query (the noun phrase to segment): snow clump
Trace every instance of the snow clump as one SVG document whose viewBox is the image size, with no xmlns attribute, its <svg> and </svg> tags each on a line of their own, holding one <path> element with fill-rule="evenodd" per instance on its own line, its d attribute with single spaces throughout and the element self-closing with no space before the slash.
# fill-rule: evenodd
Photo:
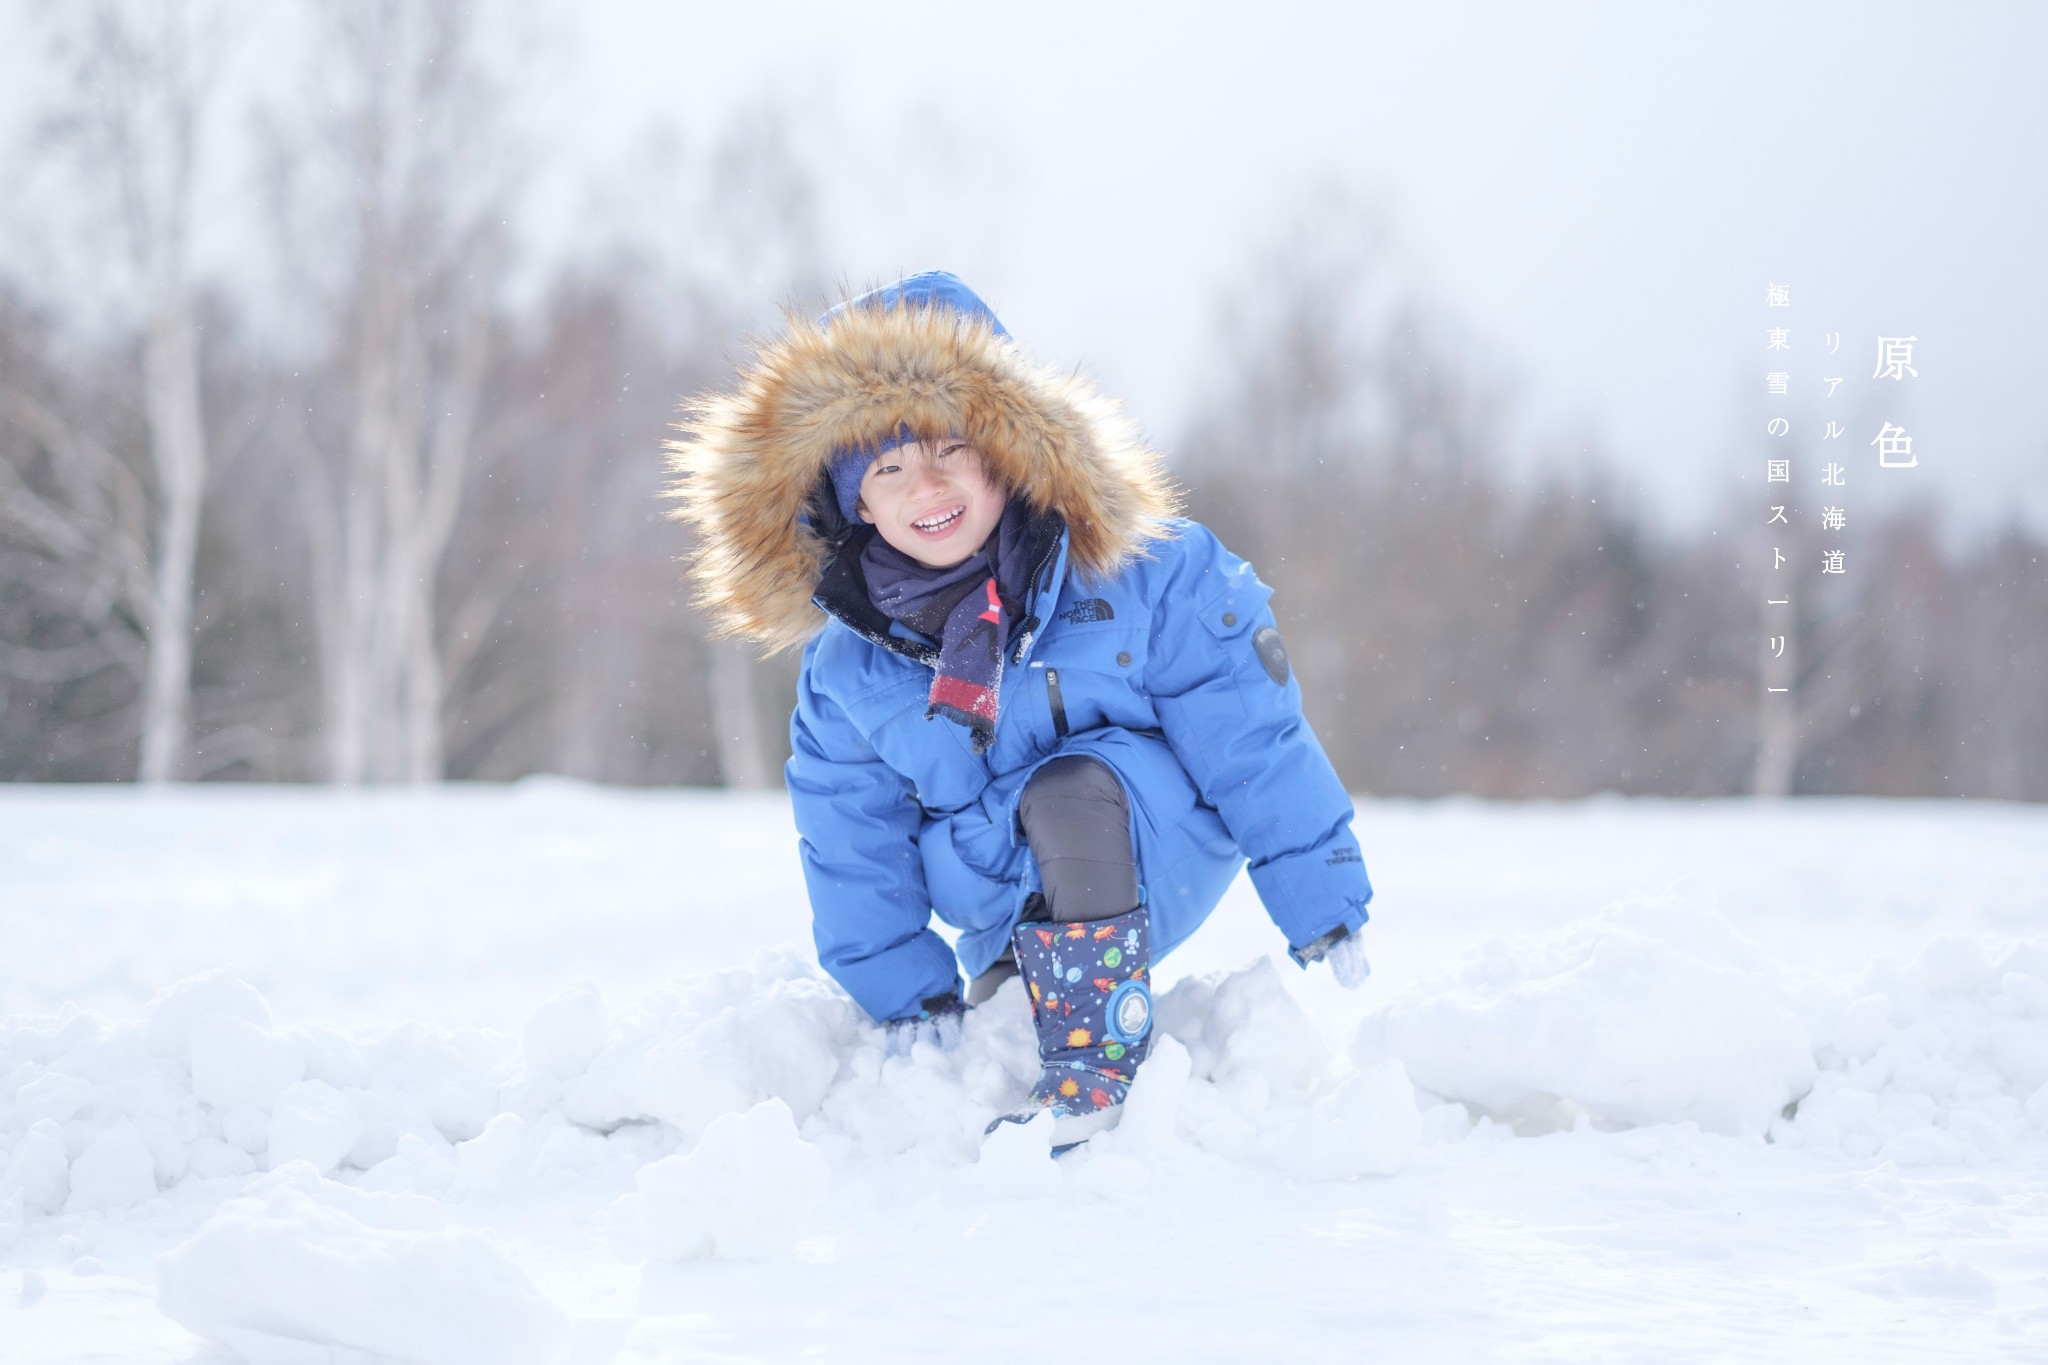
<svg viewBox="0 0 2048 1365">
<path fill-rule="evenodd" d="M 676 983 L 614 1013 L 586 982 L 539 1006 L 519 1037 L 404 1022 L 380 1031 L 275 1024 L 257 991 L 215 972 L 161 991 L 143 1019 L 119 1026 L 85 1010 L 0 1019 L 0 1242 L 32 1236 L 44 1220 L 117 1218 L 191 1182 L 219 1182 L 199 1199 L 225 1199 L 252 1175 L 302 1164 L 368 1191 L 499 1200 L 582 1171 L 623 1182 L 638 1169 L 644 1207 L 685 1211 L 657 1228 L 652 1256 L 786 1255 L 820 1170 L 868 1174 L 892 1162 L 956 1167 L 992 1191 L 1051 1187 L 1030 1171 L 1009 1180 L 1005 1162 L 1041 1135 L 1007 1131 L 990 1153 L 982 1128 L 1027 1092 L 1038 1065 L 1022 984 L 1013 981 L 968 1016 L 958 1049 L 885 1056 L 882 1033 L 799 952 L 785 948 L 746 966 Z M 1550 934 L 1489 938 L 1457 969 L 1395 995 L 1363 1018 L 1347 1054 L 1334 1049 L 1271 960 L 1177 983 L 1157 997 L 1156 1038 L 1122 1123 L 1091 1152 L 1159 1165 L 1213 1157 L 1314 1181 L 1397 1172 L 1423 1144 L 1462 1140 L 1490 1115 L 1523 1132 L 1555 1131 L 1582 1114 L 1604 1126 L 1676 1123 L 1897 1165 L 1982 1165 L 2048 1135 L 2048 938 L 2012 945 L 1939 938 L 1911 963 L 1880 962 L 1853 980 L 1790 973 L 1732 931 L 1713 909 L 1669 899 L 1620 905 Z M 774 1185 L 755 1227 L 704 1191 Z M 733 1132 L 756 1133 L 759 1152 L 729 1148 Z"/>
<path fill-rule="evenodd" d="M 265 997 L 251 985 L 216 968 L 191 976 L 157 992 L 145 1009 L 147 1043 L 150 1051 L 160 1057 L 180 1057 L 190 1052 L 194 1024 L 207 1014 L 236 1019 L 266 1030 L 272 1025 L 272 1012 Z"/>
<path fill-rule="evenodd" d="M 194 1237 L 158 1260 L 159 1304 L 164 1314 L 201 1337 L 220 1343 L 253 1365 L 296 1365 L 305 1361 L 392 1360 L 427 1365 L 546 1365 L 559 1359 L 570 1341 L 567 1319 L 502 1252 L 477 1233 L 451 1230 L 439 1205 L 420 1196 L 367 1194 L 322 1178 L 309 1163 L 293 1163 L 254 1181 L 242 1195 L 225 1203 Z"/>
<path fill-rule="evenodd" d="M 1165 1056 L 1177 1134 L 1210 1153 L 1315 1180 L 1391 1174 L 1403 1168 L 1417 1147 L 1422 1123 L 1415 1092 L 1400 1061 L 1382 1062 L 1344 1077 L 1334 1068 L 1332 1051 L 1313 1021 L 1288 991 L 1271 959 L 1262 958 L 1238 971 L 1183 980 L 1160 997 L 1155 1059 L 1141 1069 L 1131 1103 L 1143 1129 L 1156 1132 L 1160 1120 L 1152 1113 L 1168 1095 L 1143 1096 L 1148 1074 Z"/>
<path fill-rule="evenodd" d="M 2048 1135 L 2048 938 L 2016 943 L 1994 957 L 1980 941 L 1947 936 L 1932 940 L 1912 964 L 1883 959 L 1847 985 L 1808 989 L 1798 1001 L 1811 1026 L 1822 1071 L 1808 1094 L 1771 1128 L 1774 1141 L 1859 1160 L 1876 1156 L 1902 1166 L 1977 1166 L 2006 1156 L 2024 1137 Z"/>
<path fill-rule="evenodd" d="M 120 1210 L 146 1201 L 156 1195 L 155 1162 L 150 1150 L 133 1124 L 122 1121 L 100 1131 L 71 1164 L 68 1175 L 68 1196 L 63 1207 L 66 1214 Z"/>
<path fill-rule="evenodd" d="M 1546 936 L 1490 936 L 1449 974 L 1420 984 L 1362 1022 L 1353 1040 L 1352 1059 L 1363 1068 L 1396 1058 L 1423 1090 L 1538 1127 L 1561 1100 L 1600 1119 L 1631 1125 L 1690 1121 L 1719 1134 L 1762 1133 L 1787 1105 L 1813 1087 L 1817 1067 L 1807 1026 L 1789 1004 L 1780 969 L 1709 907 L 1665 898 L 1620 904 Z"/>
<path fill-rule="evenodd" d="M 540 1007 L 528 1018 L 523 1031 L 523 1055 L 530 1072 L 562 1079 L 581 1075 L 604 1048 L 609 1021 L 607 1009 L 596 984 L 587 980 L 579 982 Z"/>
<path fill-rule="evenodd" d="M 322 1080 L 304 1080 L 289 1086 L 276 1098 L 265 1137 L 269 1165 L 274 1169 L 294 1161 L 306 1161 L 322 1174 L 331 1172 L 348 1156 L 362 1136 L 363 1126 L 352 1101 L 333 1086 Z"/>
<path fill-rule="evenodd" d="M 822 978 L 815 966 L 788 950 L 766 955 L 756 967 L 730 969 L 655 992 L 563 1091 L 563 1111 L 572 1122 L 603 1132 L 632 1121 L 659 1120 L 693 1141 L 722 1115 L 744 1112 L 770 1098 L 780 1099 L 800 1123 L 816 1113 L 840 1072 L 841 1059 L 871 1027 L 850 1000 Z M 542 1053 L 558 1062 L 569 1049 L 554 1046 L 568 1030 L 557 1017 L 541 1023 Z"/>
<path fill-rule="evenodd" d="M 191 1025 L 192 1092 L 203 1102 L 221 1109 L 241 1106 L 268 1109 L 279 1093 L 305 1076 L 305 1058 L 290 1041 L 244 1019 L 218 1013 L 201 1015 Z"/>
<path fill-rule="evenodd" d="M 641 1250 L 649 1259 L 669 1261 L 714 1257 L 751 1260 L 775 1259 L 792 1253 L 807 1224 L 826 1197 L 829 1179 L 826 1160 L 816 1147 L 800 1138 L 790 1107 L 779 1099 L 766 1100 L 742 1114 L 727 1114 L 712 1122 L 689 1154 L 668 1157 L 643 1167 L 636 1176 L 637 1195 L 627 1197 L 624 1215 L 638 1220 Z"/>
</svg>

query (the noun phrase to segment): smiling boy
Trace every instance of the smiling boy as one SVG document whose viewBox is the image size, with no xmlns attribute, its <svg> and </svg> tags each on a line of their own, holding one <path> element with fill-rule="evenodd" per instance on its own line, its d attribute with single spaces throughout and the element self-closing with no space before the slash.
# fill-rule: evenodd
<svg viewBox="0 0 2048 1365">
<path fill-rule="evenodd" d="M 1162 461 L 1081 377 L 1032 365 L 983 302 L 953 276 L 935 271 L 856 298 L 762 347 L 733 391 L 697 398 L 671 447 L 681 516 L 696 528 L 698 597 L 723 632 L 804 651 L 787 773 L 821 965 L 894 1037 L 952 1041 L 962 1012 L 1020 973 L 1038 1036 L 1040 1073 L 1027 1098 L 991 1123 L 1051 1111 L 1062 1146 L 1113 1120 L 1151 1043 L 1150 967 L 1200 925 L 1243 865 L 1300 965 L 1326 959 L 1347 987 L 1369 972 L 1359 936 L 1372 892 L 1351 826 L 1352 806 L 1307 723 L 1262 581 L 1200 524 L 1178 518 Z M 933 915 L 960 931 L 953 946 L 931 928 Z"/>
<path fill-rule="evenodd" d="M 953 566 L 983 544 L 1001 516 L 1007 498 L 986 477 L 981 452 L 960 439 L 948 439 L 930 446 L 910 440 L 868 462 L 857 489 L 857 513 L 862 521 L 875 526 L 889 545 L 922 564 L 939 570 Z"/>
</svg>

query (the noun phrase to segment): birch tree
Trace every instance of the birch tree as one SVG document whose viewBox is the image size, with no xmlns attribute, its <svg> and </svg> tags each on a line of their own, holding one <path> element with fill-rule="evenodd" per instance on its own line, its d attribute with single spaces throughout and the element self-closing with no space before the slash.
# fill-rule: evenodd
<svg viewBox="0 0 2048 1365">
<path fill-rule="evenodd" d="M 724 380 L 731 336 L 773 322 L 772 304 L 813 305 L 824 295 L 818 262 L 822 259 L 820 195 L 786 115 L 770 104 L 742 110 L 701 153 L 686 149 L 672 135 L 644 149 L 633 190 L 641 220 L 627 251 L 638 256 L 674 303 L 664 329 L 678 359 L 672 368 L 703 383 Z M 706 637 L 702 639 L 703 695 L 708 705 L 720 780 L 728 787 L 760 790 L 778 784 L 787 731 L 768 697 L 780 698 L 791 675 L 788 661 L 763 661 L 748 645 Z M 662 187 L 653 214 L 648 213 L 648 184 Z M 675 232 L 678 222 L 690 225 L 687 235 Z"/>
<path fill-rule="evenodd" d="M 310 439 L 300 447 L 314 568 L 327 772 L 337 782 L 436 780 L 443 771 L 444 642 L 436 618 L 436 588 L 471 461 L 479 402 L 489 363 L 499 270 L 505 160 L 476 40 L 474 6 L 454 0 L 417 3 L 377 0 L 327 11 L 313 72 L 325 109 L 273 149 L 274 183 L 287 207 L 286 261 L 316 275 L 345 406 L 338 443 L 326 450 Z M 323 260 L 339 267 L 320 277 Z"/>
<path fill-rule="evenodd" d="M 52 146 L 66 153 L 90 207 L 111 215 L 141 339 L 140 386 L 151 472 L 147 585 L 135 604 L 144 640 L 139 777 L 149 783 L 176 778 L 190 746 L 192 621 L 195 564 L 207 467 L 192 242 L 201 136 L 226 40 L 225 11 L 215 6 L 172 0 L 141 4 L 107 0 L 49 16 L 49 53 L 61 74 L 62 104 L 45 123 Z M 73 431 L 46 444 L 71 463 L 71 482 L 130 478 L 118 461 L 91 458 L 85 438 Z M 49 442 L 59 415 L 16 388 L 6 398 L 12 415 Z M 118 487 L 101 487 L 85 504 L 132 496 Z"/>
</svg>

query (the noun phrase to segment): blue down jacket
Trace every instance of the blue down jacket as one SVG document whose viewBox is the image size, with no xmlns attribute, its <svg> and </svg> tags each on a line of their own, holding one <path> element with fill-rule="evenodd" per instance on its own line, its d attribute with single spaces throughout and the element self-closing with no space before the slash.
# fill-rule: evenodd
<svg viewBox="0 0 2048 1365">
<path fill-rule="evenodd" d="M 731 387 L 690 399 L 669 450 L 677 512 L 698 538 L 690 566 L 698 601 L 718 632 L 804 653 L 787 773 L 822 964 L 875 1019 L 905 1018 L 996 959 L 1039 874 L 1015 819 L 1020 793 L 1037 766 L 1060 754 L 1092 754 L 1118 773 L 1130 797 L 1139 870 L 1156 952 L 1170 951 L 1205 918 L 1243 863 L 1290 947 L 1363 923 L 1371 891 L 1350 826 L 1352 807 L 1309 728 L 1268 607 L 1269 590 L 1203 526 L 1174 517 L 1177 497 L 1163 460 L 1128 418 L 1078 371 L 1039 365 L 1017 346 L 986 304 L 952 274 L 928 271 L 875 290 L 759 344 Z M 857 567 L 866 529 L 845 520 L 831 476 L 842 454 L 907 430 L 926 440 L 958 436 L 979 448 L 988 476 L 1032 511 L 1029 571 L 1009 645 L 993 747 L 976 756 L 966 727 L 927 718 L 931 646 L 902 637 L 871 603 Z M 958 956 L 931 927 L 933 914 L 959 929 Z"/>
<path fill-rule="evenodd" d="M 828 566 L 816 600 L 831 619 L 804 651 L 787 773 L 822 965 L 877 1020 L 917 1015 L 921 1002 L 988 968 L 1000 955 L 1039 874 L 1016 821 L 1019 797 L 1030 774 L 1055 755 L 1088 754 L 1118 773 L 1130 797 L 1142 895 L 1150 910 L 1156 955 L 1171 951 L 1205 919 L 1247 858 L 1254 887 L 1289 945 L 1301 947 L 1340 925 L 1357 931 L 1373 893 L 1350 825 L 1354 808 L 1301 712 L 1301 695 L 1275 628 L 1268 587 L 1203 525 L 1179 519 L 1116 574 L 1098 582 L 1068 570 L 1068 532 L 1051 517 L 1002 679 L 1000 717 L 992 749 L 977 757 L 964 726 L 924 715 L 933 672 L 880 635 Z M 930 925 L 933 915 L 958 929 L 958 955 Z"/>
</svg>

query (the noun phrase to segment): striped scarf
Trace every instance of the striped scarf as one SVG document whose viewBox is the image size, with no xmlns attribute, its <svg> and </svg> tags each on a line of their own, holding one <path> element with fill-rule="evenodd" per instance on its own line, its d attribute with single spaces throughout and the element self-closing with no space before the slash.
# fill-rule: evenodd
<svg viewBox="0 0 2048 1365">
<path fill-rule="evenodd" d="M 861 567 L 875 608 L 938 644 L 926 717 L 943 716 L 969 729 L 974 753 L 985 753 L 992 743 L 999 714 L 1005 645 L 1027 565 L 1029 515 L 1023 504 L 1012 500 L 985 546 L 959 564 L 945 569 L 928 568 L 893 548 L 877 533 L 861 551 Z"/>
</svg>

